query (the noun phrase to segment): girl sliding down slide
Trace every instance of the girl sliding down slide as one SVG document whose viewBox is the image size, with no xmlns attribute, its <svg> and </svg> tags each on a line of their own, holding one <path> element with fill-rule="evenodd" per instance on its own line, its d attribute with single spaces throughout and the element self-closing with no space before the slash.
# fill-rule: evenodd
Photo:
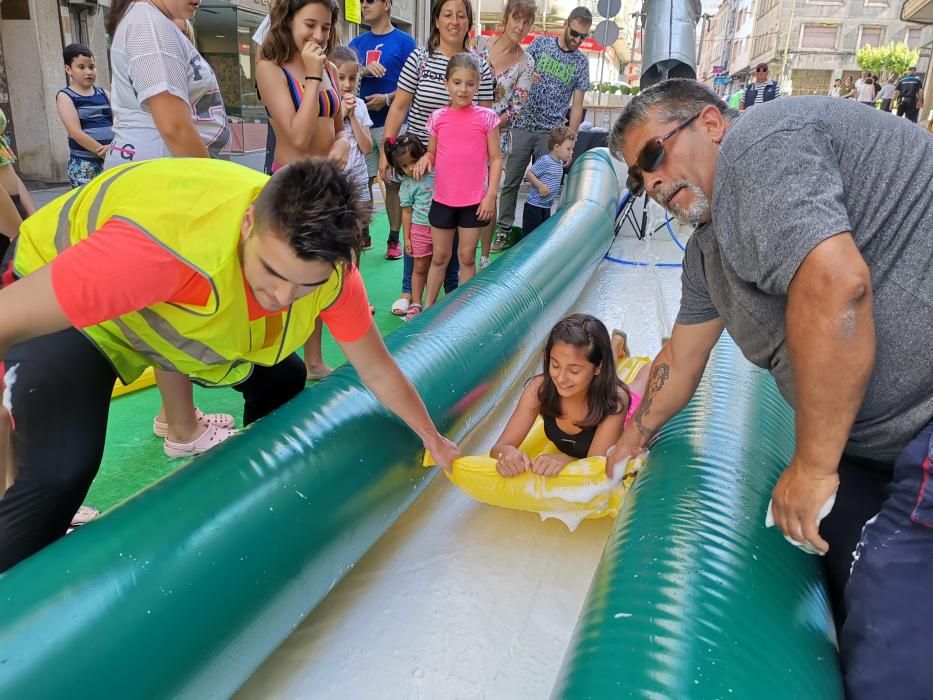
<svg viewBox="0 0 933 700">
<path fill-rule="evenodd" d="M 647 367 L 643 367 L 629 386 L 617 376 L 616 363 L 629 355 L 624 332 L 613 330 L 612 339 L 601 320 L 586 314 L 574 314 L 560 321 L 550 332 L 543 355 L 543 372 L 528 381 L 516 409 L 499 438 L 490 451 L 500 475 L 510 478 L 527 471 L 546 477 L 558 475 L 567 464 L 586 457 L 605 456 L 621 435 L 624 426 L 639 404 L 647 382 Z M 557 454 L 542 454 L 533 458 L 518 448 L 540 414 L 543 420 L 545 434 L 561 453 Z"/>
</svg>

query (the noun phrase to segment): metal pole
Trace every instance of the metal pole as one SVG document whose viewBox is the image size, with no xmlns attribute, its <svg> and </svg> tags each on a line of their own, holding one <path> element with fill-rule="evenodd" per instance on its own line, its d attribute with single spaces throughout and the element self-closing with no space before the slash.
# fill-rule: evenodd
<svg viewBox="0 0 933 700">
<path fill-rule="evenodd" d="M 783 84 L 785 80 L 785 73 L 787 69 L 789 46 L 796 5 L 796 0 L 793 0 L 791 10 L 789 21 L 787 27 L 787 35 L 786 39 L 780 78 Z"/>
</svg>

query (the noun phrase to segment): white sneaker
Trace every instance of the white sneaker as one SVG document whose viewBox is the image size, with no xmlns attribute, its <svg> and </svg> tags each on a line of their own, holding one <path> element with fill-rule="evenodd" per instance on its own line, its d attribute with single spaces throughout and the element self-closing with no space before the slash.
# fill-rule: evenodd
<svg viewBox="0 0 933 700">
<path fill-rule="evenodd" d="M 481 256 L 480 261 L 480 270 L 482 270 L 486 268 L 490 265 L 490 258 L 487 256 Z"/>
</svg>

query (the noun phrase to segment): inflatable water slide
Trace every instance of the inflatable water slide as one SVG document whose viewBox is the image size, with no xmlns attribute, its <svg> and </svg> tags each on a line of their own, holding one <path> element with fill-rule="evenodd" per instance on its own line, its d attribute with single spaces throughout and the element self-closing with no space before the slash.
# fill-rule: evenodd
<svg viewBox="0 0 933 700">
<path fill-rule="evenodd" d="M 717 347 L 694 400 L 654 439 L 647 462 L 625 494 L 618 517 L 584 520 L 573 533 L 559 521 L 470 499 L 435 468 L 423 468 L 419 441 L 381 407 L 347 365 L 272 415 L 0 577 L 0 698 L 546 698 L 841 698 L 842 694 L 831 615 L 817 562 L 762 526 L 770 490 L 793 452 L 793 418 L 767 374 L 749 365 L 725 336 Z M 568 179 L 562 207 L 547 223 L 447 300 L 388 336 L 387 346 L 422 394 L 437 424 L 471 454 L 486 453 L 513 409 L 525 380 L 536 372 L 545 335 L 555 322 L 572 311 L 592 312 L 610 327 L 624 327 L 635 354 L 654 355 L 676 312 L 683 241 L 666 223 L 640 241 L 629 228 L 616 235 L 620 183 L 608 153 L 597 149 L 579 158 Z"/>
</svg>

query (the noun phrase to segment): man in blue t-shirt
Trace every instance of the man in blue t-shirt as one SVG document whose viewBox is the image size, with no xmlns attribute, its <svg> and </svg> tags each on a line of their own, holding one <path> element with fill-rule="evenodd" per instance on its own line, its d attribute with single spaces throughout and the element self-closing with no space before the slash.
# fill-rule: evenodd
<svg viewBox="0 0 933 700">
<path fill-rule="evenodd" d="M 371 129 L 374 147 L 366 157 L 370 189 L 378 173 L 379 149 L 383 139 L 383 129 L 403 65 L 416 46 L 414 39 L 408 34 L 392 26 L 390 19 L 392 0 L 362 0 L 361 6 L 363 21 L 371 27 L 371 31 L 362 34 L 352 40 L 349 45 L 357 54 L 362 67 L 360 97 L 365 100 L 373 125 Z M 390 230 L 386 255 L 386 259 L 400 259 L 402 255 L 399 233 L 401 226 L 401 208 L 399 202 L 399 186 L 398 182 L 386 181 L 385 186 L 385 201 Z"/>
<path fill-rule="evenodd" d="M 504 182 L 499 205 L 498 232 L 491 250 L 500 251 L 509 246 L 509 236 L 514 221 L 519 189 L 530 160 L 548 153 L 548 135 L 552 128 L 564 124 L 567 111 L 570 106 L 569 128 L 576 133 L 582 120 L 584 94 L 589 85 L 589 62 L 578 48 L 589 35 L 593 16 L 586 7 L 576 7 L 569 14 L 560 37 L 539 36 L 528 47 L 527 52 L 535 61 L 535 73 L 531 90 L 512 130 L 512 151 L 506 163 Z"/>
</svg>

